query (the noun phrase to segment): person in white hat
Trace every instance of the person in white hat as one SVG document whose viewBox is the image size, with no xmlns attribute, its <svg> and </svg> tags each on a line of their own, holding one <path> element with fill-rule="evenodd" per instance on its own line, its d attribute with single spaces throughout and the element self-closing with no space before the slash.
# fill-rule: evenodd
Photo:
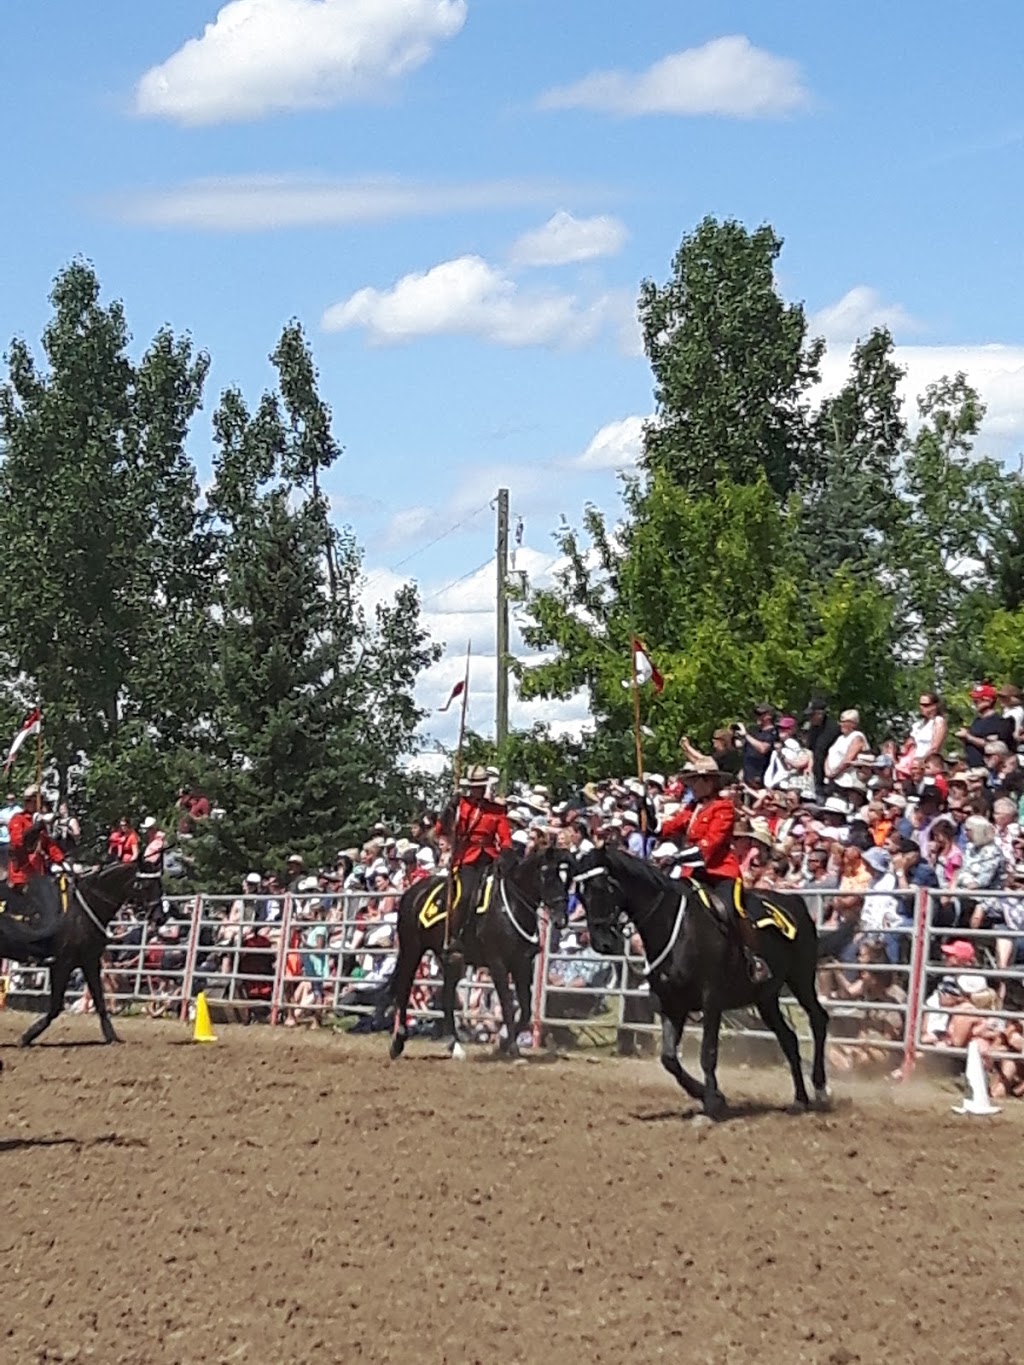
<svg viewBox="0 0 1024 1365">
<path fill-rule="evenodd" d="M 140 906 L 150 912 L 161 902 L 163 895 L 162 879 L 166 844 L 165 837 L 153 817 L 147 817 L 141 824 L 141 846 L 140 865 L 137 877 Z"/>
</svg>

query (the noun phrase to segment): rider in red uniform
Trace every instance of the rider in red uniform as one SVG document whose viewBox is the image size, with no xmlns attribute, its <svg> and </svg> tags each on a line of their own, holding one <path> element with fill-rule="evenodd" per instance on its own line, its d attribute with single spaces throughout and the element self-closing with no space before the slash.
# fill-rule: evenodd
<svg viewBox="0 0 1024 1365">
<path fill-rule="evenodd" d="M 734 890 L 741 873 L 740 865 L 732 847 L 736 812 L 732 802 L 720 795 L 720 783 L 732 781 L 731 775 L 721 772 L 713 759 L 704 759 L 683 770 L 682 776 L 694 794 L 694 804 L 681 810 L 662 823 L 660 833 L 662 838 L 699 848 L 705 869 L 696 875 L 711 886 L 725 906 L 728 918 L 738 932 L 751 979 L 759 985 L 770 977 L 770 968 L 757 954 L 757 935 L 750 919 L 735 911 Z"/>
<path fill-rule="evenodd" d="M 50 836 L 40 811 L 41 799 L 38 787 L 32 785 L 23 793 L 23 809 L 11 818 L 8 825 L 10 837 L 7 878 L 6 907 L 10 912 L 38 922 L 41 910 L 47 923 L 51 918 L 55 928 L 60 912 L 56 887 L 48 875 L 51 864 L 64 864 L 63 850 Z"/>
<path fill-rule="evenodd" d="M 461 948 L 467 932 L 472 930 L 475 909 L 485 875 L 503 851 L 512 847 L 511 833 L 504 804 L 487 796 L 489 776 L 484 766 L 476 765 L 469 772 L 466 783 L 467 791 L 464 796 L 454 797 L 438 822 L 435 833 L 448 835 L 451 843 L 451 866 L 453 877 L 448 919 L 452 929 L 451 945 L 457 950 Z"/>
</svg>

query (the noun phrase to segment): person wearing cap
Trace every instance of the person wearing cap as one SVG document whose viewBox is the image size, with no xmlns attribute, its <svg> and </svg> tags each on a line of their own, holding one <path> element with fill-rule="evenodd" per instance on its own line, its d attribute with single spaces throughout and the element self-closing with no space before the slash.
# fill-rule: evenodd
<svg viewBox="0 0 1024 1365">
<path fill-rule="evenodd" d="M 956 736 L 964 744 L 965 760 L 970 769 L 979 769 L 985 766 L 985 746 L 991 741 L 1001 741 L 1009 747 L 1014 741 L 1014 722 L 996 711 L 997 691 L 991 683 L 983 682 L 973 687 L 970 697 L 976 713 L 969 727 L 957 729 Z"/>
<path fill-rule="evenodd" d="M 740 865 L 732 846 L 736 819 L 736 809 L 732 802 L 721 795 L 721 784 L 729 782 L 729 775 L 721 772 L 714 760 L 706 759 L 682 770 L 682 775 L 694 796 L 694 803 L 661 824 L 660 835 L 662 841 L 694 846 L 699 849 L 704 865 L 703 873 L 698 874 L 718 894 L 726 913 L 725 918 L 737 934 L 751 980 L 760 985 L 770 977 L 770 969 L 757 953 L 757 934 L 750 920 L 734 911 L 734 888 L 741 875 Z"/>
<path fill-rule="evenodd" d="M 754 706 L 756 729 L 750 732 L 742 724 L 737 732 L 743 742 L 741 761 L 742 780 L 748 787 L 761 788 L 773 753 L 779 740 L 779 733 L 776 727 L 774 709 L 770 703 L 764 702 Z"/>
<path fill-rule="evenodd" d="M 475 909 L 485 876 L 504 850 L 512 848 L 511 832 L 504 803 L 498 803 L 487 797 L 488 773 L 482 765 L 474 765 L 467 774 L 465 795 L 453 797 L 438 823 L 435 833 L 449 837 L 451 845 L 449 896 L 450 947 L 459 954 L 463 951 L 466 938 L 475 931 Z"/>
<path fill-rule="evenodd" d="M 299 854 L 290 854 L 286 861 L 286 882 L 288 891 L 294 894 L 298 891 L 298 883 L 305 878 L 305 868 L 304 859 Z"/>
<path fill-rule="evenodd" d="M 142 847 L 140 864 L 137 876 L 140 906 L 148 911 L 153 910 L 161 901 L 163 897 L 162 879 L 164 868 L 164 859 L 166 843 L 164 835 L 153 817 L 147 817 L 141 824 Z"/>
<path fill-rule="evenodd" d="M 410 886 L 427 879 L 436 873 L 436 861 L 433 849 L 428 845 L 421 845 L 414 855 L 414 865 L 408 875 L 408 882 Z"/>
<path fill-rule="evenodd" d="M 7 887 L 5 898 L 7 911 L 31 919 L 37 927 L 56 928 L 61 914 L 57 889 L 49 874 L 50 866 L 64 864 L 63 851 L 48 833 L 41 792 L 38 786 L 32 785 L 23 794 L 22 809 L 9 820 L 10 842 L 8 852 Z"/>
</svg>

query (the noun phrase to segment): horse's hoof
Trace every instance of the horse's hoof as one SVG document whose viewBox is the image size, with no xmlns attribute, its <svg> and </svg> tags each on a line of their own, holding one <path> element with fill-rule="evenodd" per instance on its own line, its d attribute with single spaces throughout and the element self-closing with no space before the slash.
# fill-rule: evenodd
<svg viewBox="0 0 1024 1365">
<path fill-rule="evenodd" d="M 389 1056 L 392 1061 L 396 1060 L 402 1056 L 406 1041 L 404 1035 L 394 1035 L 391 1040 L 389 1047 Z"/>
<path fill-rule="evenodd" d="M 467 1057 L 466 1049 L 457 1041 L 454 1041 L 453 1045 L 450 1049 L 450 1056 L 453 1061 L 465 1061 Z"/>
<path fill-rule="evenodd" d="M 513 1039 L 508 1045 L 505 1050 L 504 1054 L 507 1059 L 511 1061 L 517 1061 L 521 1059 L 521 1054 L 517 1044 Z"/>
<path fill-rule="evenodd" d="M 24 1035 L 18 1039 L 18 1044 L 19 1048 L 26 1048 L 30 1046 L 34 1040 L 27 1035 Z"/>
<path fill-rule="evenodd" d="M 811 1106 L 808 1098 L 803 1100 L 794 1100 L 791 1104 L 787 1106 L 786 1113 L 792 1116 L 799 1116 L 804 1115 L 810 1112 Z"/>
<path fill-rule="evenodd" d="M 815 1105 L 818 1109 L 825 1110 L 831 1110 L 833 1098 L 831 1090 L 826 1086 L 824 1088 L 815 1088 L 814 1101 Z"/>
<path fill-rule="evenodd" d="M 113 1032 L 110 1036 L 105 1038 L 105 1043 L 108 1045 L 122 1045 L 124 1040 Z"/>
</svg>

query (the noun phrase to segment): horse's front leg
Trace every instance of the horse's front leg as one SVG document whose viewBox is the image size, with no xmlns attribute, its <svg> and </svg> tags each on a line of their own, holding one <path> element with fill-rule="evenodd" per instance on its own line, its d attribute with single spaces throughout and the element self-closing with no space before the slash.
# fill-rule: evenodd
<svg viewBox="0 0 1024 1365">
<path fill-rule="evenodd" d="M 721 1008 L 716 1004 L 711 1006 L 706 1001 L 703 1013 L 702 1037 L 700 1058 L 704 1081 L 704 1112 L 707 1117 L 716 1120 L 723 1117 L 727 1102 L 717 1086 L 717 1069 L 721 1015 Z"/>
<path fill-rule="evenodd" d="M 88 989 L 98 1016 L 105 1043 L 110 1044 L 120 1043 L 121 1040 L 115 1031 L 108 1011 L 105 993 L 103 987 L 101 967 L 101 955 L 83 961 L 82 967 Z"/>
<path fill-rule="evenodd" d="M 685 1070 L 681 1064 L 678 1054 L 685 1022 L 685 1014 L 680 1016 L 678 1022 L 662 1012 L 662 1039 L 660 1060 L 663 1067 L 671 1075 L 690 1098 L 703 1102 L 705 1098 L 705 1086 L 695 1077 Z"/>
<path fill-rule="evenodd" d="M 512 970 L 512 976 L 519 1008 L 518 1017 L 515 1024 L 515 1038 L 532 1029 L 534 957 L 523 955 L 516 958 Z"/>
<path fill-rule="evenodd" d="M 499 1002 L 503 1021 L 505 1036 L 499 1043 L 500 1052 L 512 1059 L 519 1058 L 519 1052 L 517 1039 L 518 1023 L 516 1006 L 510 986 L 507 968 L 503 962 L 497 961 L 488 966 Z"/>
</svg>

